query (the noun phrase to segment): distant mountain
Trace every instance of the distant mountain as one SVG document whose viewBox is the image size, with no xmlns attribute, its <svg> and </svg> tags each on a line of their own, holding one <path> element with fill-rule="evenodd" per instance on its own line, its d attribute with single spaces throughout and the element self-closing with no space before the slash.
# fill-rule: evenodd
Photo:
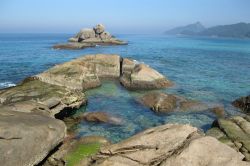
<svg viewBox="0 0 250 166">
<path fill-rule="evenodd" d="M 245 38 L 250 38 L 250 24 L 244 23 L 239 23 L 235 24 L 229 25 L 224 25 L 212 27 L 205 30 L 199 33 L 198 34 L 198 35 L 207 36 L 227 37 Z"/>
<path fill-rule="evenodd" d="M 204 28 L 204 27 L 200 22 L 196 22 L 198 23 L 187 25 L 188 26 L 178 27 L 165 32 L 165 34 L 172 35 L 179 35 L 179 34 L 183 35 L 187 35 L 194 36 L 192 35 L 199 36 L 204 36 L 219 37 L 223 37 L 242 38 L 250 38 L 250 23 L 240 23 L 228 25 L 224 25 L 216 26 L 209 28 Z"/>
<path fill-rule="evenodd" d="M 199 22 L 195 22 L 197 23 L 187 25 L 187 26 L 178 27 L 165 32 L 165 34 L 172 35 L 180 35 L 178 34 L 185 35 L 194 35 L 205 30 L 205 27 Z"/>
</svg>

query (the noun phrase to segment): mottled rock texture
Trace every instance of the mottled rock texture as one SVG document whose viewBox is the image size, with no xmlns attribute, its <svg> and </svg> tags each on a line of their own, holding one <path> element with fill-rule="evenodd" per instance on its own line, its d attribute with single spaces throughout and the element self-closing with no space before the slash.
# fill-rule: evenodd
<svg viewBox="0 0 250 166">
<path fill-rule="evenodd" d="M 244 156 L 228 146 L 209 136 L 204 136 L 197 128 L 186 125 L 169 124 L 167 125 L 160 126 L 146 130 L 130 138 L 119 143 L 104 147 L 103 146 L 97 155 L 91 157 L 91 159 L 87 165 L 100 166 L 140 166 L 145 165 L 156 166 L 204 166 L 209 165 L 213 166 L 222 165 L 233 166 L 250 165 L 242 160 Z"/>
</svg>

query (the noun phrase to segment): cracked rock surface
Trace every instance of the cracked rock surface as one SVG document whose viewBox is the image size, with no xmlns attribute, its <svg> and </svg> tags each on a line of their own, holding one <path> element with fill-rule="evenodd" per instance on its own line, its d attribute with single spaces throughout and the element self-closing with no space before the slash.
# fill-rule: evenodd
<svg viewBox="0 0 250 166">
<path fill-rule="evenodd" d="M 225 165 L 235 166 L 248 165 L 250 164 L 241 160 L 245 157 L 228 146 L 209 136 L 204 136 L 204 134 L 198 131 L 198 129 L 189 125 L 168 124 L 146 130 L 130 138 L 119 143 L 104 147 L 96 155 L 92 157 L 88 164 L 88 165 L 101 166 L 143 166 L 141 165 L 148 166 L 186 166 Z"/>
<path fill-rule="evenodd" d="M 37 164 L 45 158 L 51 150 L 55 148 L 60 142 L 62 142 L 66 134 L 66 128 L 65 124 L 61 121 L 50 117 L 39 114 L 33 113 L 26 113 L 14 111 L 7 110 L 0 108 L 0 161 L 1 165 L 8 166 L 31 166 Z"/>
</svg>

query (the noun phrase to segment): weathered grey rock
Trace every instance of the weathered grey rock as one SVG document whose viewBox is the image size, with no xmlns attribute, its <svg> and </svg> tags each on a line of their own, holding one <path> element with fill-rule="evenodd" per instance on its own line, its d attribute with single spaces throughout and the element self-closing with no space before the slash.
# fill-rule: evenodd
<svg viewBox="0 0 250 166">
<path fill-rule="evenodd" d="M 169 124 L 167 125 L 160 126 L 146 130 L 130 138 L 119 143 L 108 146 L 102 147 L 98 154 L 91 157 L 91 161 L 88 162 L 89 165 L 100 166 L 139 166 L 144 165 L 157 166 L 155 165 L 164 166 L 180 166 L 184 165 L 189 166 L 222 165 L 238 166 L 245 165 L 250 165 L 246 162 L 242 161 L 243 157 L 240 153 L 238 153 L 233 149 L 221 143 L 213 137 L 205 136 L 199 132 L 197 128 L 192 127 L 188 125 L 181 125 Z"/>
<path fill-rule="evenodd" d="M 199 102 L 195 101 L 188 100 L 182 97 L 170 94 L 163 93 L 159 92 L 153 92 L 149 93 L 140 98 L 139 102 L 148 107 L 153 111 L 157 113 L 164 113 L 176 111 L 203 111 L 208 109 L 208 107 L 206 105 Z"/>
<path fill-rule="evenodd" d="M 104 32 L 105 30 L 105 29 L 104 25 L 100 24 L 97 24 L 94 28 L 96 34 L 100 34 Z"/>
<path fill-rule="evenodd" d="M 86 62 L 81 60 L 81 59 L 78 59 L 58 65 L 40 74 L 36 75 L 37 78 L 42 81 L 50 84 L 67 87 L 67 88 L 75 90 L 80 90 L 92 88 L 97 87 L 101 85 L 101 83 L 95 71 L 95 65 L 92 63 Z"/>
<path fill-rule="evenodd" d="M 14 111 L 16 110 L 24 112 L 42 112 L 49 115 L 53 116 L 63 110 L 67 109 L 71 109 L 78 108 L 82 105 L 86 104 L 86 100 L 84 93 L 77 91 L 73 91 L 68 89 L 64 87 L 53 85 L 37 80 L 34 78 L 30 78 L 25 80 L 22 84 L 6 89 L 0 90 L 0 105 L 3 105 Z"/>
<path fill-rule="evenodd" d="M 100 34 L 100 38 L 103 40 L 108 40 L 112 38 L 112 35 L 108 32 L 104 32 Z"/>
<path fill-rule="evenodd" d="M 239 108 L 243 111 L 247 113 L 250 113 L 250 94 L 249 96 L 243 97 L 240 98 L 236 100 L 232 103 L 235 107 Z"/>
<path fill-rule="evenodd" d="M 103 78 L 118 78 L 120 75 L 120 59 L 121 59 L 119 55 L 113 55 L 98 54 L 94 55 L 89 55 L 85 56 L 80 60 L 86 62 L 93 64 L 94 64 L 95 68 L 95 73 L 96 73 L 98 77 Z"/>
<path fill-rule="evenodd" d="M 79 43 L 80 42 L 87 39 L 94 38 L 95 38 L 95 31 L 92 29 L 85 28 L 87 29 L 82 29 L 77 35 Z"/>
<path fill-rule="evenodd" d="M 69 89 L 84 90 L 97 87 L 101 85 L 101 82 L 99 78 L 118 78 L 120 74 L 120 56 L 116 55 L 110 55 L 98 54 L 96 55 L 87 55 L 66 63 L 58 65 L 36 76 L 38 79 L 44 82 L 55 85 L 62 86 L 69 88 Z"/>
<path fill-rule="evenodd" d="M 167 87 L 172 86 L 172 83 L 168 80 L 161 74 L 155 70 L 144 64 L 135 64 L 133 68 L 129 72 L 128 68 L 125 68 L 125 73 L 124 71 L 120 79 L 121 84 L 127 88 L 131 90 L 138 89 L 158 89 Z M 126 60 L 125 63 L 136 63 L 128 60 Z M 129 65 L 132 66 L 132 64 Z"/>
<path fill-rule="evenodd" d="M 209 135 L 215 137 L 222 142 L 230 146 L 236 150 L 240 152 L 245 156 L 245 160 L 250 161 L 250 118 L 247 116 L 243 117 L 237 116 L 232 116 L 234 117 L 226 118 L 221 118 L 217 120 L 213 123 L 213 128 L 209 130 L 208 129 L 207 135 Z"/>
<path fill-rule="evenodd" d="M 35 165 L 42 161 L 49 153 L 52 150 L 60 143 L 62 142 L 66 134 L 66 128 L 63 122 L 59 120 L 35 113 L 27 113 L 15 111 L 8 110 L 4 110 L 0 107 L 0 154 L 0 161 L 1 165 L 8 166 L 30 166 Z"/>
</svg>

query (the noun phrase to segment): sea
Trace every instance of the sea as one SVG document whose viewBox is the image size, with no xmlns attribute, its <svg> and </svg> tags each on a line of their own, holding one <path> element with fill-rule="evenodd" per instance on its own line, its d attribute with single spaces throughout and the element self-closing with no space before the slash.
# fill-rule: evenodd
<svg viewBox="0 0 250 166">
<path fill-rule="evenodd" d="M 199 101 L 210 106 L 223 106 L 226 112 L 226 116 L 241 114 L 241 111 L 232 106 L 231 102 L 240 97 L 250 94 L 250 39 L 214 38 L 155 35 L 117 34 L 116 37 L 123 40 L 128 41 L 129 44 L 124 46 L 98 46 L 94 48 L 89 48 L 81 50 L 56 50 L 51 48 L 55 44 L 65 42 L 73 34 L 0 34 L 0 89 L 13 86 L 17 84 L 25 78 L 42 72 L 57 64 L 69 61 L 75 58 L 89 54 L 117 54 L 126 57 L 132 58 L 142 63 L 147 64 L 164 75 L 170 80 L 174 82 L 174 86 L 160 91 L 171 94 L 175 94 L 193 100 Z M 88 105 L 77 110 L 77 114 L 81 114 L 85 112 L 94 112 L 98 111 L 105 112 L 122 120 L 121 124 L 117 125 L 107 124 L 89 123 L 83 121 L 74 127 L 74 132 L 80 137 L 92 135 L 104 136 L 113 142 L 117 142 L 129 137 L 145 129 L 156 126 L 169 123 L 190 124 L 205 132 L 210 128 L 213 122 L 217 117 L 209 111 L 193 112 L 174 112 L 162 115 L 156 114 L 138 102 L 140 95 L 146 92 L 136 91 L 128 91 L 121 86 L 118 82 L 108 80 L 103 82 L 102 86 L 86 92 L 88 99 Z"/>
</svg>

